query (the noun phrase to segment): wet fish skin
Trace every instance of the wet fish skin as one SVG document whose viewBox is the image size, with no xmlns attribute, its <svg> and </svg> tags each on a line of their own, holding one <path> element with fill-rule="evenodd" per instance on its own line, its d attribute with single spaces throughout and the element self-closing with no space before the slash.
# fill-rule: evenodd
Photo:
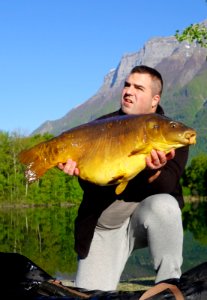
<svg viewBox="0 0 207 300">
<path fill-rule="evenodd" d="M 159 114 L 145 114 L 141 115 L 126 115 L 93 121 L 73 128 L 47 141 L 38 144 L 30 149 L 24 150 L 19 154 L 19 158 L 20 162 L 26 165 L 25 177 L 30 184 L 40 178 L 46 171 L 60 163 L 64 163 L 70 158 L 77 162 L 77 166 L 80 171 L 80 177 L 98 185 L 118 185 L 116 188 L 116 194 L 120 194 L 125 188 L 128 182 L 146 167 L 146 156 L 150 155 L 152 149 L 164 151 L 167 153 L 174 149 L 189 145 L 196 143 L 196 131 L 180 122 L 175 121 Z"/>
</svg>

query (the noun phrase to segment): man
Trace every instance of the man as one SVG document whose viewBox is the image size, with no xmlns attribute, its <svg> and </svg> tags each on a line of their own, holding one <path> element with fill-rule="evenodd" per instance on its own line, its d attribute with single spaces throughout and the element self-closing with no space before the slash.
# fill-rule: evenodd
<svg viewBox="0 0 207 300">
<path fill-rule="evenodd" d="M 171 151 L 168 155 L 160 151 L 152 150 L 151 156 L 146 159 L 147 167 L 128 183 L 127 188 L 119 196 L 115 195 L 113 186 L 101 187 L 79 179 L 80 184 L 84 192 L 83 200 L 79 208 L 78 215 L 75 222 L 75 248 L 79 256 L 77 274 L 75 282 L 76 286 L 90 290 L 115 290 L 126 263 L 133 250 L 148 246 L 153 259 L 154 268 L 156 272 L 156 283 L 163 281 L 172 282 L 178 282 L 181 275 L 183 235 L 181 211 L 183 205 L 183 199 L 181 187 L 179 181 L 185 167 L 188 155 L 188 146 Z M 126 114 L 164 113 L 159 104 L 163 87 L 163 80 L 158 70 L 142 65 L 134 67 L 125 82 L 122 93 L 120 110 L 102 117 L 104 118 Z M 59 164 L 59 168 L 69 175 L 78 175 L 79 171 L 75 161 L 68 160 L 65 165 Z"/>
</svg>

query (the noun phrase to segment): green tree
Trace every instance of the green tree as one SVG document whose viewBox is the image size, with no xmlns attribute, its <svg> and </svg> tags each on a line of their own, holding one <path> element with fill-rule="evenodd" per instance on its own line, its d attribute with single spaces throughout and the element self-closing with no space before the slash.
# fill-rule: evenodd
<svg viewBox="0 0 207 300">
<path fill-rule="evenodd" d="M 14 133 L 10 135 L 4 132 L 0 132 L 0 200 L 5 199 L 5 198 L 11 202 L 18 199 L 22 192 L 21 187 L 20 189 L 19 180 L 24 177 L 20 175 L 21 173 L 20 171 L 21 167 L 18 162 L 17 155 L 21 148 L 21 140 L 18 134 Z"/>
<path fill-rule="evenodd" d="M 175 36 L 176 38 L 179 42 L 186 41 L 190 44 L 195 43 L 201 46 L 202 47 L 207 48 L 207 29 L 205 25 L 203 24 L 192 24 L 186 28 L 181 32 L 178 30 L 176 31 Z"/>
<path fill-rule="evenodd" d="M 191 195 L 206 196 L 207 196 L 207 184 L 206 186 L 207 178 L 207 154 L 200 154 L 200 155 L 193 158 L 190 165 L 186 168 L 183 177 L 183 186 L 184 186 L 190 189 L 191 193 Z"/>
<path fill-rule="evenodd" d="M 71 202 L 76 203 L 80 201 L 82 195 L 82 191 L 78 183 L 77 179 L 66 175 L 57 168 L 53 168 L 45 173 L 37 182 L 30 184 L 26 181 L 24 174 L 25 167 L 18 161 L 18 155 L 21 150 L 29 148 L 41 142 L 46 141 L 52 138 L 52 134 L 37 135 L 26 137 L 22 136 L 16 132 L 15 132 L 10 135 L 8 133 L 0 131 L 0 202 L 8 205 L 21 204 L 44 204 L 48 205 L 55 204 L 59 204 L 65 202 Z"/>
</svg>

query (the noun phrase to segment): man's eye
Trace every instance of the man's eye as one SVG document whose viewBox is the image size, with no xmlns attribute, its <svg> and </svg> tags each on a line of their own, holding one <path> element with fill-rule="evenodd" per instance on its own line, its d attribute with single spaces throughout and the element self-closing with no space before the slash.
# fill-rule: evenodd
<svg viewBox="0 0 207 300">
<path fill-rule="evenodd" d="M 134 86 L 136 90 L 144 91 L 146 89 L 141 85 L 139 85 L 135 84 Z"/>
<path fill-rule="evenodd" d="M 127 82 L 125 82 L 124 87 L 129 87 L 131 85 Z"/>
</svg>

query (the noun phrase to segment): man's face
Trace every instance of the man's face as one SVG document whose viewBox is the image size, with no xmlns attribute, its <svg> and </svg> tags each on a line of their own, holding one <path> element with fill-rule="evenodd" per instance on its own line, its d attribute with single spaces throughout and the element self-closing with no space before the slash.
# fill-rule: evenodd
<svg viewBox="0 0 207 300">
<path fill-rule="evenodd" d="M 121 107 L 123 112 L 127 114 L 142 114 L 151 113 L 155 112 L 160 99 L 159 95 L 154 93 L 153 90 L 153 84 L 151 76 L 148 74 L 144 74 L 134 73 L 129 75 L 125 82 L 125 85 L 122 92 L 121 103 Z"/>
</svg>

